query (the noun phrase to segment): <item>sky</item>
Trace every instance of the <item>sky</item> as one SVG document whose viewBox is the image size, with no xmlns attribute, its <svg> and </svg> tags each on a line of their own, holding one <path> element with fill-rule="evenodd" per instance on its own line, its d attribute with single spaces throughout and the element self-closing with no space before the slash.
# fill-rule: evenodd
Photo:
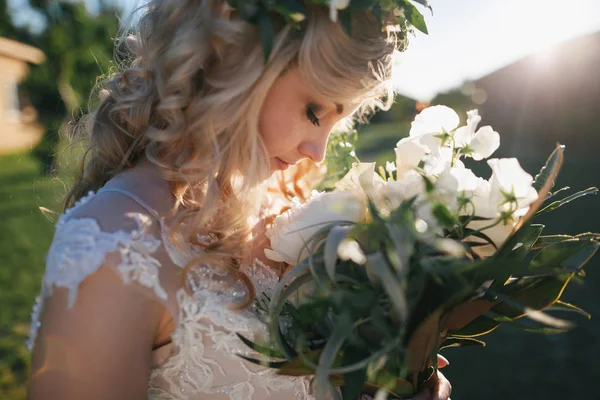
<svg viewBox="0 0 600 400">
<path fill-rule="evenodd" d="M 430 35 L 417 33 L 406 52 L 400 55 L 394 73 L 396 77 L 396 89 L 402 94 L 418 100 L 429 100 L 438 93 L 459 86 L 464 82 L 482 77 L 531 53 L 548 51 L 552 45 L 582 35 L 600 31 L 600 0 L 428 0 L 433 8 L 433 17 L 428 10 L 424 11 Z M 555 57 L 547 57 L 543 60 L 550 63 Z"/>
<path fill-rule="evenodd" d="M 429 0 L 433 10 L 433 16 L 428 10 L 421 7 L 429 28 L 429 36 L 417 32 L 411 41 L 408 50 L 397 57 L 395 86 L 399 93 L 418 100 L 428 101 L 438 93 L 460 86 L 465 81 L 477 79 L 534 52 L 544 52 L 554 44 L 582 35 L 600 31 L 600 0 Z M 23 6 L 28 0 L 8 0 L 17 11 L 16 19 L 36 25 L 35 16 L 25 11 Z M 138 0 L 107 0 L 113 3 L 122 4 L 127 11 Z M 93 10 L 95 0 L 86 0 Z M 544 62 L 552 63 L 553 57 L 548 57 Z"/>
</svg>

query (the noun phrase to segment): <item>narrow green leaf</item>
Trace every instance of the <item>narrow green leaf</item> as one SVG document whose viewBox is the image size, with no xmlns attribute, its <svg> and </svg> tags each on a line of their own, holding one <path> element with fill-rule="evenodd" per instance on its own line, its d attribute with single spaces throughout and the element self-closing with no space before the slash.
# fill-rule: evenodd
<svg viewBox="0 0 600 400">
<path fill-rule="evenodd" d="M 553 180 L 554 181 L 556 177 L 554 171 L 558 168 L 559 170 L 562 164 L 563 154 L 565 146 L 559 145 L 553 152 L 547 160 L 545 164 L 540 171 L 535 177 L 533 187 L 539 192 L 546 183 L 550 180 L 552 188 L 554 184 Z"/>
<path fill-rule="evenodd" d="M 577 313 L 586 317 L 591 320 L 591 315 L 582 309 L 572 304 L 568 303 L 558 300 L 550 307 L 547 310 L 551 311 L 554 310 L 568 311 Z"/>
<path fill-rule="evenodd" d="M 573 239 L 574 237 L 570 235 L 547 235 L 543 236 L 540 236 L 534 244 L 530 250 L 539 250 L 547 246 L 557 243 L 563 242 L 567 240 Z"/>
<path fill-rule="evenodd" d="M 576 238 L 549 245 L 542 249 L 534 258 L 531 264 L 533 268 L 549 265 L 555 265 L 568 266 L 576 268 L 581 268 L 595 253 L 600 245 L 600 242 L 589 240 L 584 240 Z"/>
<path fill-rule="evenodd" d="M 500 323 L 483 315 L 478 317 L 462 328 L 458 330 L 449 332 L 452 336 L 459 337 L 466 337 L 464 338 L 481 336 L 489 333 L 496 329 L 500 324 Z"/>
<path fill-rule="evenodd" d="M 257 352 L 269 357 L 284 358 L 284 355 L 279 351 L 275 349 L 268 347 L 259 345 L 251 341 L 239 333 L 235 333 L 241 341 L 249 347 Z"/>
<path fill-rule="evenodd" d="M 238 357 L 242 358 L 250 362 L 261 366 L 270 368 L 279 369 L 283 367 L 287 362 L 288 361 L 278 361 L 276 362 L 257 359 L 238 354 Z"/>
<path fill-rule="evenodd" d="M 319 362 L 315 374 L 315 397 L 319 399 L 325 399 L 330 385 L 328 377 L 330 373 L 330 370 L 339 354 L 340 349 L 352 332 L 352 319 L 349 313 L 343 312 L 337 319 L 335 326 L 319 358 Z"/>
<path fill-rule="evenodd" d="M 525 316 L 535 321 L 554 328 L 562 329 L 566 329 L 572 327 L 572 323 L 551 316 L 539 310 L 536 310 L 526 306 L 510 298 L 499 293 L 489 293 L 491 294 L 499 299 L 506 305 L 520 312 Z"/>
<path fill-rule="evenodd" d="M 365 368 L 360 369 L 344 374 L 344 383 L 341 388 L 343 400 L 356 400 L 360 395 L 367 378 L 366 366 Z M 359 361 L 363 358 L 359 350 L 351 347 L 347 347 L 344 352 L 343 359 L 343 365 L 352 364 Z"/>
<path fill-rule="evenodd" d="M 535 214 L 538 215 L 547 212 L 553 211 L 564 205 L 568 204 L 572 201 L 587 195 L 594 195 L 598 193 L 598 188 L 592 187 L 585 190 L 575 193 L 560 200 L 551 203 L 540 210 Z"/>
<path fill-rule="evenodd" d="M 442 350 L 446 348 L 454 347 L 477 346 L 485 347 L 486 343 L 477 339 L 461 337 L 451 337 L 453 336 L 447 338 L 441 345 L 439 350 Z"/>
<path fill-rule="evenodd" d="M 397 313 L 399 320 L 404 321 L 408 315 L 408 307 L 402 286 L 393 273 L 390 267 L 381 253 L 377 252 L 372 254 L 367 255 L 367 264 L 372 270 L 376 272 Z"/>
</svg>

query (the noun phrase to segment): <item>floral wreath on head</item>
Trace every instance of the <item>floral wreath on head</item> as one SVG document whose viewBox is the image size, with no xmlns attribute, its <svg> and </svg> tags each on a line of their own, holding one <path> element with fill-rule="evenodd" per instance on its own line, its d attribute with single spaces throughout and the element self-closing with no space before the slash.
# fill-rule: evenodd
<svg viewBox="0 0 600 400">
<path fill-rule="evenodd" d="M 266 60 L 268 59 L 273 47 L 275 32 L 271 17 L 275 14 L 283 16 L 289 25 L 297 29 L 301 29 L 301 24 L 308 15 L 307 5 L 320 5 L 329 7 L 331 20 L 337 22 L 338 18 L 347 31 L 351 32 L 351 13 L 369 11 L 379 20 L 382 29 L 390 24 L 397 26 L 402 37 L 414 27 L 425 34 L 429 33 L 423 16 L 413 3 L 418 3 L 432 10 L 427 0 L 227 0 L 228 5 L 237 11 L 242 19 L 258 26 L 260 36 Z M 393 15 L 393 21 L 384 23 L 384 15 Z"/>
</svg>

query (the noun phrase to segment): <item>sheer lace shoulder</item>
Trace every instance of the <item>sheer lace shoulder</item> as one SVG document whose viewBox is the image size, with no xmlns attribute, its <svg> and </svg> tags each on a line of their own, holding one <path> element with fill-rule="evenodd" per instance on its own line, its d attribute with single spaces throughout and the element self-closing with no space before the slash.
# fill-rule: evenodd
<svg viewBox="0 0 600 400">
<path fill-rule="evenodd" d="M 157 236 L 158 229 L 154 225 L 153 218 L 142 208 L 136 208 L 122 201 L 110 201 L 89 206 L 96 195 L 91 192 L 62 215 L 57 222 L 53 240 L 47 255 L 45 272 L 40 295 L 36 299 L 32 315 L 32 324 L 27 346 L 32 349 L 39 326 L 39 319 L 44 299 L 51 294 L 55 288 L 62 287 L 68 290 L 68 305 L 70 309 L 75 303 L 79 287 L 85 278 L 96 272 L 106 261 L 109 254 L 119 255 L 111 262 L 126 284 L 135 283 L 152 291 L 159 300 L 167 300 L 167 293 L 161 284 L 159 277 L 160 262 L 153 256 L 161 243 Z"/>
<path fill-rule="evenodd" d="M 40 295 L 33 310 L 31 331 L 27 347 L 32 349 L 40 325 L 38 321 L 45 299 L 57 288 L 65 288 L 68 292 L 68 308 L 76 304 L 80 287 L 85 280 L 108 263 L 118 274 L 123 282 L 142 289 L 146 293 L 165 303 L 172 316 L 173 328 L 169 342 L 152 350 L 146 395 L 149 399 L 242 400 L 292 399 L 301 400 L 312 399 L 310 382 L 307 378 L 277 376 L 273 370 L 247 362 L 243 357 L 258 357 L 237 335 L 242 335 L 253 341 L 268 337 L 268 327 L 265 315 L 256 303 L 242 310 L 234 310 L 230 306 L 247 298 L 247 289 L 242 282 L 216 266 L 199 264 L 189 271 L 184 282 L 180 281 L 183 267 L 203 253 L 201 249 L 185 240 L 187 229 L 182 225 L 174 232 L 180 236 L 173 242 L 168 219 L 160 217 L 148 207 L 140 206 L 141 199 L 129 198 L 113 193 L 101 194 L 102 189 L 97 195 L 91 193 L 62 215 L 56 225 L 56 232 L 47 257 L 47 264 Z M 259 261 L 241 267 L 254 284 L 258 295 L 270 293 L 279 280 L 278 275 Z M 198 238 L 204 243 L 215 239 L 209 234 Z M 126 340 L 135 340 L 135 334 L 131 334 Z"/>
</svg>

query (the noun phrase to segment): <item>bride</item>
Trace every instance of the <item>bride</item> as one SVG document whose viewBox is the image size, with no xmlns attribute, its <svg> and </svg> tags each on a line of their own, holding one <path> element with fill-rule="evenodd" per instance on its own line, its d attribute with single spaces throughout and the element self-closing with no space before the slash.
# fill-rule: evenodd
<svg viewBox="0 0 600 400">
<path fill-rule="evenodd" d="M 121 35 L 121 69 L 104 81 L 99 106 L 75 128 L 89 143 L 81 174 L 68 194 L 49 252 L 41 292 L 34 308 L 29 347 L 32 351 L 29 399 L 311 399 L 311 381 L 307 378 L 285 377 L 245 361 L 238 355 L 252 355 L 235 333 L 256 339 L 268 331 L 253 309 L 254 294 L 270 291 L 280 277 L 278 266 L 264 260 L 262 226 L 278 204 L 265 188 L 276 178 L 293 175 L 295 188 L 309 187 L 315 169 L 305 165 L 322 162 L 328 138 L 333 127 L 345 126 L 378 107 L 385 108 L 391 101 L 391 53 L 402 44 L 402 35 L 383 28 L 370 12 L 352 12 L 350 30 L 336 19 L 336 11 L 345 4 L 306 4 L 307 15 L 270 13 L 272 39 L 248 20 L 249 7 L 265 11 L 259 1 L 191 0 L 153 0 L 147 5 L 136 29 Z M 447 399 L 451 386 L 440 374 L 418 398 Z M 272 1 L 284 7 L 289 1 Z M 272 46 L 267 61 L 265 50 Z"/>
</svg>

